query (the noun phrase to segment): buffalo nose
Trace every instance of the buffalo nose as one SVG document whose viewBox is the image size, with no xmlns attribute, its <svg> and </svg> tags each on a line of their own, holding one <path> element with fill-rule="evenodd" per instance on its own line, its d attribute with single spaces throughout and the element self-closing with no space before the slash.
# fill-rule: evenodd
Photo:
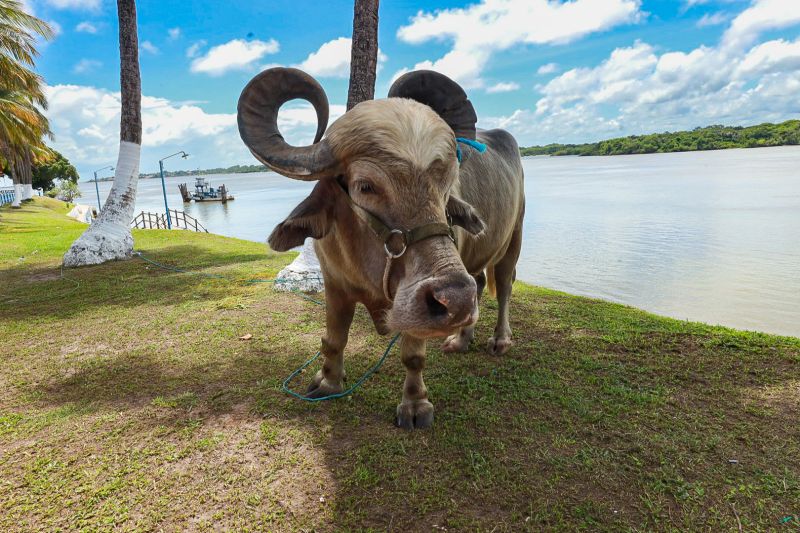
<svg viewBox="0 0 800 533">
<path fill-rule="evenodd" d="M 430 317 L 437 321 L 447 325 L 458 325 L 469 320 L 473 313 L 476 305 L 477 290 L 475 281 L 470 275 L 453 279 L 437 280 L 423 287 L 426 307 Z"/>
</svg>

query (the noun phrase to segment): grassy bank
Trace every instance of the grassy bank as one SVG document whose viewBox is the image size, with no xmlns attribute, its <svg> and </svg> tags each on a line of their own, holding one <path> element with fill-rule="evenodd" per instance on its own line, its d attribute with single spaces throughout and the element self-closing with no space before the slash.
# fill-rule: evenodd
<svg viewBox="0 0 800 533">
<path fill-rule="evenodd" d="M 701 530 L 799 530 L 800 519 L 800 340 L 665 319 L 623 306 L 517 284 L 511 312 L 516 344 L 505 358 L 491 358 L 481 350 L 495 316 L 495 301 L 484 302 L 476 345 L 465 355 L 446 355 L 431 349 L 426 379 L 437 412 L 433 431 L 404 432 L 390 426 L 404 374 L 396 355 L 350 399 L 309 406 L 279 392 L 281 380 L 317 349 L 325 311 L 292 295 L 273 293 L 267 284 L 247 284 L 159 270 L 137 259 L 59 274 L 60 256 L 85 226 L 65 218 L 60 202 L 38 199 L 21 210 L 0 209 L 0 530 L 51 529 L 398 530 Z M 189 232 L 136 231 L 137 248 L 158 261 L 237 279 L 273 277 L 291 258 L 255 243 Z M 351 380 L 378 358 L 388 340 L 375 334 L 364 311 L 358 312 L 345 359 Z"/>
</svg>

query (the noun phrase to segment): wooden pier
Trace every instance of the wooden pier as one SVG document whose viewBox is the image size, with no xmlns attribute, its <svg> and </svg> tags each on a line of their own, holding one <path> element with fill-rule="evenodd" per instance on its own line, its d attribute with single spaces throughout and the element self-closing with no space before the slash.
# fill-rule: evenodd
<svg viewBox="0 0 800 533">
<path fill-rule="evenodd" d="M 168 229 L 167 218 L 165 213 L 154 213 L 141 211 L 131 222 L 131 227 L 139 229 Z M 172 229 L 178 229 L 209 233 L 196 218 L 195 218 L 181 211 L 171 209 L 169 210 Z"/>
</svg>

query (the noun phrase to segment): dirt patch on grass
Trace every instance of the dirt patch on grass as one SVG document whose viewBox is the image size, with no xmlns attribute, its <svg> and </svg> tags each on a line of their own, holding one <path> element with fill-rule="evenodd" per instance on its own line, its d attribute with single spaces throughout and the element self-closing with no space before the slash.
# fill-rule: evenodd
<svg viewBox="0 0 800 533">
<path fill-rule="evenodd" d="M 54 269 L 50 271 L 46 270 L 40 270 L 34 273 L 29 275 L 25 278 L 28 282 L 33 283 L 56 280 L 62 278 L 61 269 Z"/>
</svg>

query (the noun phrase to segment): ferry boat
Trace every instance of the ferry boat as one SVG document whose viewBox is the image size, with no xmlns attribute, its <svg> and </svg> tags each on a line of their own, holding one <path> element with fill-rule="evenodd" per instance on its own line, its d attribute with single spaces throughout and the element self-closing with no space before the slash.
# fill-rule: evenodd
<svg viewBox="0 0 800 533">
<path fill-rule="evenodd" d="M 197 177 L 195 184 L 195 192 L 189 193 L 187 184 L 180 184 L 179 188 L 184 202 L 187 203 L 193 200 L 196 202 L 220 202 L 225 203 L 234 199 L 224 184 L 216 188 L 210 185 L 205 177 Z"/>
</svg>

